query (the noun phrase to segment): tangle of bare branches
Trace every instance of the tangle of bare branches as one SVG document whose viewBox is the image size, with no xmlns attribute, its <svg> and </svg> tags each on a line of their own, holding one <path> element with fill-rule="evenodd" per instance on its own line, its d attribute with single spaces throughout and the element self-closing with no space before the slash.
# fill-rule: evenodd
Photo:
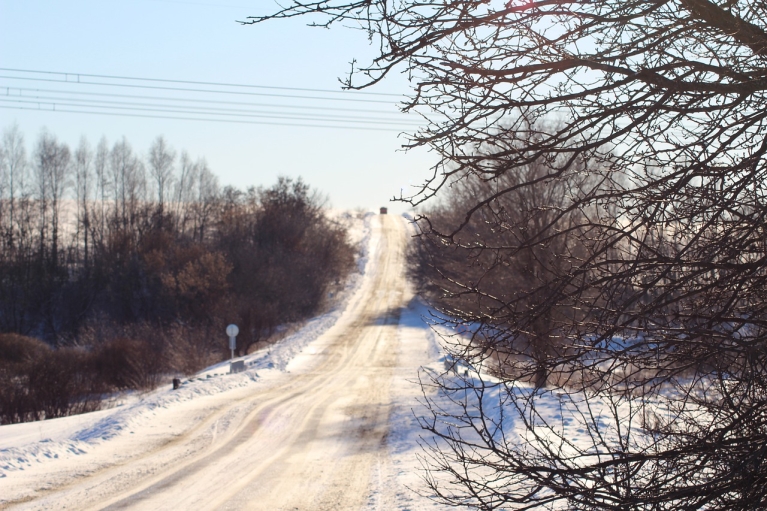
<svg viewBox="0 0 767 511">
<path fill-rule="evenodd" d="M 353 72 L 345 84 L 352 89 L 373 85 L 395 70 L 407 72 L 414 87 L 402 110 L 422 113 L 428 124 L 410 137 L 408 146 L 428 146 L 441 158 L 432 175 L 408 201 L 416 205 L 434 196 L 442 201 L 418 220 L 424 241 L 419 255 L 426 291 L 466 334 L 447 339 L 452 358 L 466 365 L 424 379 L 425 397 L 431 408 L 422 425 L 433 433 L 424 457 L 431 494 L 444 503 L 486 509 L 762 509 L 767 507 L 767 245 L 767 160 L 767 4 L 761 1 L 723 0 L 513 0 L 506 2 L 454 0 L 334 0 L 298 1 L 272 15 L 249 22 L 306 15 L 318 26 L 353 25 L 365 30 L 379 49 L 378 57 Z"/>
</svg>

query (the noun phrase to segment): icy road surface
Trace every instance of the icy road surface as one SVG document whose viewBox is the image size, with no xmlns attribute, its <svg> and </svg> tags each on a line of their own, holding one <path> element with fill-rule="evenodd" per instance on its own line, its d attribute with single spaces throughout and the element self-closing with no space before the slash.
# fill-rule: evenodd
<svg viewBox="0 0 767 511">
<path fill-rule="evenodd" d="M 250 371 L 236 375 L 224 375 L 224 369 L 187 384 L 178 391 L 160 389 L 143 398 L 144 402 L 76 417 L 0 427 L 0 509 L 233 509 L 286 510 L 433 509 L 430 501 L 417 496 L 404 487 L 418 484 L 416 455 L 418 428 L 411 414 L 419 388 L 411 382 L 420 366 L 438 357 L 433 337 L 419 317 L 423 310 L 415 306 L 405 278 L 404 259 L 409 230 L 403 217 L 368 216 L 367 264 L 344 308 L 320 336 L 310 342 L 280 370 L 257 369 L 257 357 L 249 358 Z"/>
</svg>

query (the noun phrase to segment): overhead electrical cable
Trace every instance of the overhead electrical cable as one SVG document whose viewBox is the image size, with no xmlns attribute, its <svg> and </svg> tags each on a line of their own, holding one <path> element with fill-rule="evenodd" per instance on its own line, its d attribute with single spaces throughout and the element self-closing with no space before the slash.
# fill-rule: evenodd
<svg viewBox="0 0 767 511">
<path fill-rule="evenodd" d="M 312 127 L 355 129 L 373 129 L 379 131 L 411 131 L 421 125 L 423 120 L 412 114 L 372 107 L 358 108 L 362 103 L 395 106 L 395 101 L 386 97 L 403 100 L 406 96 L 396 94 L 260 85 L 77 73 L 9 68 L 0 68 L 0 108 L 9 109 L 187 120 Z M 17 81 L 61 84 L 63 87 L 45 87 L 25 86 Z M 251 97 L 265 98 L 261 102 L 245 99 Z M 129 89 L 136 92 L 113 90 L 117 88 Z"/>
<path fill-rule="evenodd" d="M 65 109 L 49 110 L 38 108 L 0 105 L 0 109 L 13 110 L 28 110 L 86 114 L 146 118 L 155 118 L 177 120 L 200 121 L 260 125 L 286 126 L 297 127 L 343 129 L 348 129 L 374 131 L 400 132 L 403 130 L 390 128 L 379 128 L 363 126 L 326 125 L 312 124 L 286 123 L 259 121 L 249 121 L 233 119 L 199 118 L 156 115 L 148 115 L 112 112 L 102 112 L 86 111 Z"/>
<path fill-rule="evenodd" d="M 0 86 L 0 97 L 2 89 L 6 89 L 6 96 L 12 96 L 31 97 L 22 94 L 26 92 L 59 94 L 106 97 L 164 101 L 217 104 L 275 108 L 302 109 L 320 110 L 343 111 L 361 113 L 372 113 L 380 115 L 390 115 L 394 116 L 413 115 L 411 114 L 404 114 L 398 111 L 389 111 L 373 109 L 365 109 L 306 105 L 257 103 L 193 98 L 177 98 L 166 96 L 153 96 L 124 94 L 104 93 L 85 91 L 67 91 L 63 90 Z M 12 91 L 19 91 L 19 94 L 13 94 Z"/>
<path fill-rule="evenodd" d="M 165 79 L 108 75 L 50 71 L 32 70 L 27 70 L 11 68 L 4 68 L 0 67 L 0 71 L 40 74 L 49 74 L 65 76 L 83 76 L 91 78 L 102 78 L 120 80 L 143 81 L 198 85 L 263 89 L 284 90 L 338 94 L 345 94 L 394 97 L 402 99 L 404 96 L 400 94 L 383 93 L 364 91 L 306 88 L 258 85 L 217 82 L 198 81 L 171 79 Z M 78 81 L 69 83 L 88 83 Z"/>
<path fill-rule="evenodd" d="M 341 115 L 316 114 L 312 113 L 302 114 L 293 112 L 283 113 L 271 111 L 215 108 L 178 105 L 173 105 L 171 109 L 185 112 L 212 115 L 241 115 L 245 116 L 262 114 L 266 115 L 289 116 L 295 116 L 299 115 L 303 118 L 321 120 L 346 120 L 352 122 L 374 122 L 399 125 L 419 125 L 418 121 L 397 120 L 389 118 L 360 117 Z M 53 105 L 58 104 L 69 106 L 75 106 L 99 108 L 119 108 L 132 107 L 138 109 L 149 107 L 153 109 L 165 106 L 148 103 L 138 103 L 96 100 L 68 100 L 61 98 L 40 96 L 36 97 L 30 96 L 16 96 L 14 97 L 0 97 L 0 101 L 31 103 L 40 103 Z"/>
<path fill-rule="evenodd" d="M 333 101 L 367 103 L 392 104 L 391 101 L 351 98 L 324 97 L 295 95 L 289 94 L 263 93 L 240 91 L 230 91 L 206 89 L 197 89 L 177 87 L 168 87 L 133 84 L 119 84 L 96 82 L 87 82 L 83 81 L 75 82 L 70 82 L 63 80 L 27 77 L 0 76 L 0 78 L 7 79 L 44 82 L 63 83 L 83 85 L 92 85 L 144 89 L 175 91 L 237 95 L 250 96 L 273 97 Z"/>
<path fill-rule="evenodd" d="M 387 124 L 403 126 L 403 122 L 390 119 L 375 119 L 344 116 L 335 116 L 314 114 L 314 117 L 302 116 L 298 114 L 284 115 L 274 115 L 274 112 L 249 111 L 226 109 L 206 109 L 198 107 L 189 107 L 185 109 L 175 108 L 168 108 L 158 105 L 112 102 L 108 105 L 101 105 L 97 102 L 85 100 L 84 102 L 74 103 L 57 100 L 31 98 L 17 97 L 0 97 L 0 102 L 8 103 L 49 105 L 54 109 L 57 105 L 70 107 L 127 110 L 206 115 L 265 118 L 282 118 L 294 120 L 310 120 L 353 123 L 370 124 Z"/>
</svg>

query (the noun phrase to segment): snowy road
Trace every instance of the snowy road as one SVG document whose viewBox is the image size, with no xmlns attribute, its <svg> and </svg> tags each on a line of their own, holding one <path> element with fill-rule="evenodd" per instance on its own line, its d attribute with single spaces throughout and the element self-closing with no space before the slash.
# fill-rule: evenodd
<svg viewBox="0 0 767 511">
<path fill-rule="evenodd" d="M 239 387 L 195 400 L 193 405 L 171 407 L 157 411 L 156 421 L 117 436 L 79 461 L 76 456 L 36 467 L 25 477 L 20 471 L 0 479 L 0 492 L 14 489 L 14 496 L 0 501 L 0 507 L 31 509 L 235 509 L 292 510 L 393 509 L 410 500 L 399 486 L 392 466 L 390 442 L 393 409 L 403 393 L 416 393 L 403 385 L 403 374 L 414 378 L 417 368 L 433 350 L 429 345 L 427 330 L 413 321 L 414 313 L 406 308 L 411 298 L 405 278 L 404 259 L 408 235 L 405 220 L 395 216 L 372 216 L 367 271 L 350 302 L 335 324 L 290 362 L 285 372 L 266 382 Z M 403 314 L 409 314 L 410 333 L 403 336 Z M 19 490 L 25 483 L 36 487 Z"/>
</svg>

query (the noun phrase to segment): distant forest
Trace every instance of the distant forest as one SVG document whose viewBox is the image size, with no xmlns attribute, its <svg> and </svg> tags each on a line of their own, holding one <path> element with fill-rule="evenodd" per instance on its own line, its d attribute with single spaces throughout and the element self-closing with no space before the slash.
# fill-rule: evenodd
<svg viewBox="0 0 767 511">
<path fill-rule="evenodd" d="M 4 130 L 0 152 L 0 359 L 20 363 L 47 353 L 71 351 L 79 356 L 102 357 L 97 366 L 135 367 L 132 373 L 109 383 L 109 388 L 150 386 L 157 375 L 171 371 L 190 373 L 226 355 L 225 324 L 235 323 L 239 325 L 238 350 L 240 354 L 269 339 L 280 325 L 303 319 L 317 312 L 326 296 L 351 271 L 354 256 L 344 227 L 326 217 L 320 195 L 300 179 L 281 178 L 271 188 L 221 188 L 204 159 L 193 160 L 185 150 L 179 154 L 160 136 L 145 154 L 136 152 L 125 138 L 110 145 L 103 138 L 94 150 L 84 138 L 74 151 L 48 132 L 41 133 L 29 152 L 16 125 Z M 23 370 L 0 369 L 0 379 Z M 34 343 L 19 336 L 33 337 L 42 342 Z"/>
</svg>

